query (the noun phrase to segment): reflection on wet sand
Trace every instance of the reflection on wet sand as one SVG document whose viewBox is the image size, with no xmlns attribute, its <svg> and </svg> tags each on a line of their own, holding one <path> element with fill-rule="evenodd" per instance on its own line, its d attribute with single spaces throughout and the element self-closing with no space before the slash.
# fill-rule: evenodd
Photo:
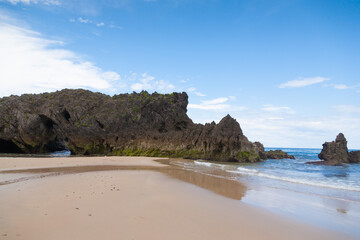
<svg viewBox="0 0 360 240">
<path fill-rule="evenodd" d="M 161 170 L 166 173 L 170 176 L 179 180 L 190 183 L 213 192 L 233 199 L 240 200 L 244 197 L 246 190 L 246 186 L 239 182 L 220 177 L 216 177 L 203 174 L 186 170 L 180 169 L 175 169 L 171 170 Z"/>
<path fill-rule="evenodd" d="M 0 185 L 3 185 L 35 179 L 65 174 L 70 174 L 101 171 L 137 170 L 136 171 L 144 170 L 161 172 L 171 177 L 185 182 L 190 183 L 213 192 L 232 199 L 241 200 L 246 191 L 246 186 L 237 181 L 235 181 L 221 177 L 217 177 L 203 174 L 197 172 L 186 170 L 178 166 L 168 165 L 170 160 L 162 160 L 158 161 L 169 166 L 166 167 L 144 166 L 130 166 L 108 165 L 73 166 L 67 167 L 36 168 L 30 169 L 21 169 L 0 171 L 0 174 L 32 174 L 32 175 L 24 177 L 9 179 L 5 181 L 0 181 Z"/>
</svg>

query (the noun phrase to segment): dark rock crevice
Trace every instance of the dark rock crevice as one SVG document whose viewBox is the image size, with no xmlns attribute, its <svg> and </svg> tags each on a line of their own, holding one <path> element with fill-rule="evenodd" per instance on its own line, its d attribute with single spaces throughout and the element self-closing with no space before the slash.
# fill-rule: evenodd
<svg viewBox="0 0 360 240">
<path fill-rule="evenodd" d="M 67 122 L 70 122 L 70 119 L 71 117 L 69 113 L 65 108 L 61 113 L 61 114 Z"/>
<path fill-rule="evenodd" d="M 10 140 L 8 140 L 0 139 L 0 153 L 24 153 L 17 145 Z"/>
</svg>

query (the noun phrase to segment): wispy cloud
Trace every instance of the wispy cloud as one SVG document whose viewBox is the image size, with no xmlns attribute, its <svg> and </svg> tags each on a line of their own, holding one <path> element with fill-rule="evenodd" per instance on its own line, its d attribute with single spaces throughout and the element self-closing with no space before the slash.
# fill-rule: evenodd
<svg viewBox="0 0 360 240">
<path fill-rule="evenodd" d="M 341 90 L 345 90 L 349 88 L 347 85 L 343 84 L 335 84 L 332 86 L 336 89 Z"/>
<path fill-rule="evenodd" d="M 337 105 L 333 106 L 334 109 L 339 112 L 344 113 L 350 114 L 355 113 L 360 113 L 360 106 L 350 105 Z"/>
<path fill-rule="evenodd" d="M 69 21 L 74 23 L 77 22 L 84 24 L 93 24 L 97 26 L 97 27 L 101 27 L 105 26 L 105 23 L 101 21 L 102 22 L 97 22 L 86 18 L 80 17 L 79 16 L 76 20 L 73 18 L 69 19 Z"/>
<path fill-rule="evenodd" d="M 220 104 L 224 103 L 228 101 L 228 98 L 226 97 L 220 97 L 222 98 L 211 99 L 213 100 L 202 101 L 203 104 L 209 105 L 213 105 Z"/>
<path fill-rule="evenodd" d="M 280 85 L 279 84 L 279 88 L 297 88 L 304 87 L 320 83 L 326 81 L 330 80 L 329 78 L 321 77 L 312 77 L 310 78 L 301 78 L 289 81 Z"/>
<path fill-rule="evenodd" d="M 201 103 L 199 104 L 189 104 L 188 107 L 189 109 L 193 109 L 212 110 L 219 110 L 226 109 L 230 107 L 230 105 L 224 103 L 228 101 L 228 98 L 224 97 L 220 98 L 218 98 L 210 100 L 205 101 L 201 101 Z"/>
<path fill-rule="evenodd" d="M 121 26 L 116 25 L 113 23 L 112 22 L 109 26 L 109 28 L 117 29 L 121 30 L 124 28 Z"/>
<path fill-rule="evenodd" d="M 75 53 L 63 48 L 64 43 L 60 41 L 55 41 L 44 37 L 38 32 L 33 31 L 26 28 L 0 21 L 0 37 L 1 41 L 0 48 L 0 64 L 1 68 L 0 75 L 0 79 L 3 79 L 0 91 L 0 96 L 6 96 L 11 94 L 34 93 L 57 90 L 65 88 L 83 88 L 101 90 L 105 91 L 114 87 L 114 81 L 120 81 L 120 75 L 112 71 L 104 71 L 99 67 L 92 63 L 83 59 Z"/>
<path fill-rule="evenodd" d="M 206 95 L 200 92 L 194 92 L 194 94 L 201 97 L 205 97 Z"/>
<path fill-rule="evenodd" d="M 85 24 L 90 23 L 93 22 L 88 19 L 84 19 L 86 18 L 79 17 L 78 20 L 80 23 L 85 23 Z"/>
<path fill-rule="evenodd" d="M 341 84 L 331 84 L 329 85 L 324 85 L 327 87 L 332 87 L 338 90 L 354 90 L 359 93 L 360 89 L 360 84 L 351 85 Z"/>
<path fill-rule="evenodd" d="M 169 92 L 174 90 L 175 86 L 169 82 L 164 80 L 156 80 L 156 78 L 146 73 L 140 74 L 140 78 L 134 81 L 138 81 L 130 86 L 133 91 L 138 91 L 145 90 L 150 91 Z M 136 78 L 137 74 L 133 74 L 131 77 Z"/>
<path fill-rule="evenodd" d="M 0 2 L 8 2 L 14 5 L 18 4 L 19 3 L 28 5 L 32 4 L 36 4 L 53 5 L 61 5 L 60 1 L 54 0 L 0 0 Z"/>
<path fill-rule="evenodd" d="M 198 91 L 197 92 L 195 87 L 189 87 L 187 90 L 187 91 L 201 97 L 207 96 L 206 95 Z"/>
<path fill-rule="evenodd" d="M 295 112 L 292 108 L 285 106 L 275 106 L 270 104 L 266 104 L 261 108 L 263 111 L 270 112 L 286 112 L 292 114 L 296 113 Z"/>
</svg>

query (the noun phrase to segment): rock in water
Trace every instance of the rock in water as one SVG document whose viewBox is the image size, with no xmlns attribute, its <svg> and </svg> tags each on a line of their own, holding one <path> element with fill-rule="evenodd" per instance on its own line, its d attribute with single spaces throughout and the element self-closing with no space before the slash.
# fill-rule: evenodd
<svg viewBox="0 0 360 240">
<path fill-rule="evenodd" d="M 348 150 L 347 145 L 347 141 L 342 133 L 339 133 L 337 136 L 335 141 L 330 142 L 326 142 L 323 144 L 323 148 L 319 155 L 318 156 L 319 158 L 325 161 L 337 162 L 342 163 L 347 163 L 349 158 Z"/>
<path fill-rule="evenodd" d="M 7 153 L 41 153 L 67 149 L 76 155 L 104 154 L 110 155 L 178 157 L 195 159 L 199 158 L 209 160 L 249 162 L 261 161 L 266 158 L 263 145 L 258 142 L 252 143 L 244 135 L 238 122 L 227 114 L 217 125 L 213 122 L 209 124 L 194 124 L 187 114 L 188 95 L 184 93 L 160 94 L 156 93 L 150 94 L 146 92 L 110 96 L 85 90 L 70 90 L 67 89 L 53 93 L 33 94 L 27 94 L 20 96 L 11 96 L 0 99 L 0 152 Z"/>
<path fill-rule="evenodd" d="M 289 154 L 280 150 L 269 150 L 271 151 L 266 151 L 265 154 L 267 159 L 295 159 L 295 157 L 293 155 L 289 155 Z"/>
<path fill-rule="evenodd" d="M 319 155 L 318 154 L 319 159 L 321 159 L 325 161 L 324 163 L 330 165 L 337 165 L 343 163 L 356 163 L 360 162 L 360 151 L 355 151 L 349 152 L 347 146 L 347 141 L 343 134 L 339 133 L 336 138 L 335 141 L 330 142 L 326 142 L 323 144 L 323 148 Z"/>
<path fill-rule="evenodd" d="M 360 151 L 353 151 L 349 152 L 349 159 L 350 163 L 360 163 Z"/>
</svg>

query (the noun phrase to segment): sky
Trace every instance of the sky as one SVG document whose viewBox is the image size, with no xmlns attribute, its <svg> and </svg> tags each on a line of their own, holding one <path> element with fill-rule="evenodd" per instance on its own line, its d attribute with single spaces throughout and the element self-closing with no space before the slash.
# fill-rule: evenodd
<svg viewBox="0 0 360 240">
<path fill-rule="evenodd" d="M 67 88 L 82 88 L 111 95 L 144 90 L 163 93 L 186 91 L 189 96 L 188 115 L 195 123 L 218 122 L 228 114 L 237 119 L 245 135 L 252 141 L 260 141 L 267 147 L 298 147 L 321 148 L 324 141 L 333 141 L 339 132 L 343 132 L 348 141 L 348 148 L 360 149 L 360 0 L 335 1 L 330 0 L 143 0 L 0 0 L 0 97 L 30 93 L 50 92 Z"/>
</svg>

